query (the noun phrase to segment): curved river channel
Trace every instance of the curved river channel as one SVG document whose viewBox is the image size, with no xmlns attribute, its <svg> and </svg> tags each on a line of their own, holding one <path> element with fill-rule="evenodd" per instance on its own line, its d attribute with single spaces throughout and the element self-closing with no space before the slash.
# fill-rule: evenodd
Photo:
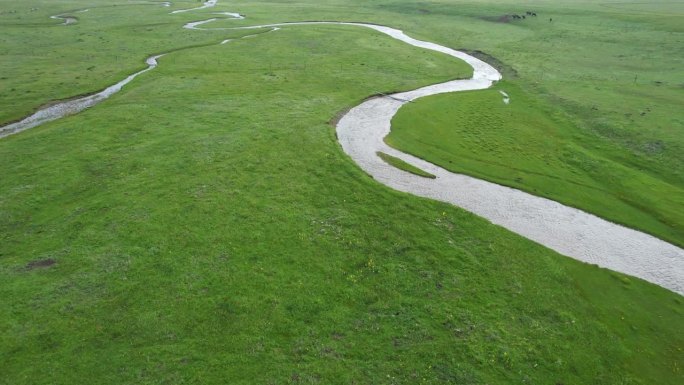
<svg viewBox="0 0 684 385">
<path fill-rule="evenodd" d="M 492 66 L 472 56 L 434 43 L 417 40 L 394 28 L 372 24 L 341 22 L 297 22 L 230 28 L 216 28 L 211 30 L 263 29 L 269 27 L 273 31 L 283 28 L 306 25 L 333 24 L 368 28 L 413 46 L 442 53 L 464 61 L 474 68 L 473 77 L 466 80 L 455 80 L 423 87 L 418 89 L 369 99 L 348 111 L 339 121 L 336 127 L 338 139 L 343 149 L 362 169 L 376 180 L 394 189 L 415 195 L 449 203 L 470 211 L 490 221 L 569 257 L 637 277 L 684 295 L 684 250 L 650 235 L 618 225 L 577 209 L 514 189 L 452 172 L 388 146 L 383 139 L 390 132 L 392 119 L 402 105 L 426 96 L 461 91 L 486 89 L 501 78 L 501 74 Z M 1 138 L 83 110 L 100 102 L 117 92 L 136 77 L 155 68 L 160 54 L 147 59 L 148 67 L 93 95 L 58 103 L 40 110 L 21 121 L 0 127 Z M 395 168 L 378 157 L 377 152 L 389 154 L 436 176 L 435 179 L 421 177 Z M 185 29 L 202 30 L 217 17 L 185 24 Z M 201 7 L 170 12 L 177 13 L 214 7 L 218 0 L 208 0 Z M 216 13 L 233 19 L 244 19 L 241 14 L 229 12 Z M 231 40 L 223 40 L 218 44 L 225 44 Z M 67 20 L 63 15 L 57 15 L 61 19 Z"/>
</svg>

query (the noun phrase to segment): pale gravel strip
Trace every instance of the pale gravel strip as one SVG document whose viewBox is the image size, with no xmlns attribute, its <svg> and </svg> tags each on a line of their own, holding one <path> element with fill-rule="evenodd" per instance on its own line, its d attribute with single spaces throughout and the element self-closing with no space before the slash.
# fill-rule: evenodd
<svg viewBox="0 0 684 385">
<path fill-rule="evenodd" d="M 78 19 L 74 17 L 70 16 L 65 16 L 65 13 L 62 14 L 50 16 L 51 19 L 61 20 L 65 20 L 64 21 L 61 25 L 69 25 L 74 24 L 78 22 Z M 81 9 L 83 10 L 79 10 L 72 12 L 75 13 L 84 13 L 89 11 L 89 9 Z"/>
<path fill-rule="evenodd" d="M 405 102 L 387 98 L 375 98 L 365 102 L 349 111 L 337 124 L 338 138 L 344 150 L 361 168 L 378 181 L 397 190 L 453 204 L 474 213 L 523 236 L 570 257 L 638 277 L 684 295 L 684 251 L 652 236 L 615 224 L 573 208 L 517 190 L 463 175 L 452 173 L 432 164 L 392 148 L 385 144 L 383 139 L 390 131 L 392 118 Z M 436 180 L 423 178 L 400 170 L 388 165 L 376 156 L 377 151 L 385 152 L 436 176 Z M 461 90 L 474 90 L 488 83 L 480 81 L 461 81 Z"/>
<path fill-rule="evenodd" d="M 64 16 L 64 14 L 59 14 L 61 15 L 54 15 L 49 17 L 52 19 L 59 20 L 64 20 L 62 21 L 64 22 L 59 25 L 69 25 L 74 24 L 77 22 L 77 18 L 69 16 Z"/>
<path fill-rule="evenodd" d="M 351 109 L 337 124 L 337 135 L 343 149 L 361 168 L 378 181 L 397 190 L 453 204 L 463 208 L 567 256 L 637 277 L 684 295 L 684 250 L 654 237 L 607 221 L 579 210 L 517 190 L 445 170 L 435 165 L 385 145 L 383 138 L 390 132 L 392 118 L 403 104 L 427 96 L 460 91 L 486 89 L 501 78 L 500 73 L 490 65 L 465 53 L 435 44 L 414 39 L 393 28 L 371 24 L 342 22 L 297 22 L 222 29 L 249 29 L 297 25 L 328 24 L 360 26 L 373 29 L 414 46 L 440 52 L 465 61 L 474 68 L 473 78 L 466 80 L 455 80 L 369 100 Z M 390 166 L 377 156 L 377 152 L 383 152 L 401 159 L 434 175 L 435 179 L 423 178 Z M 184 28 L 193 29 L 217 19 L 211 19 L 185 24 Z M 111 87 L 122 86 L 136 76 L 153 68 L 152 66 Z M 200 9 L 217 4 L 210 0 Z M 0 129 L 2 135 L 10 125 Z M 39 112 L 24 120 L 33 118 Z M 30 127 L 47 121 L 43 120 Z"/>
<path fill-rule="evenodd" d="M 435 50 L 466 61 L 474 70 L 473 79 L 458 80 L 421 88 L 414 91 L 398 93 L 385 97 L 371 99 L 352 109 L 342 117 L 337 126 L 338 138 L 344 150 L 361 168 L 378 181 L 397 190 L 453 204 L 569 257 L 637 277 L 684 295 L 684 250 L 647 234 L 627 228 L 574 208 L 517 190 L 445 170 L 435 165 L 390 147 L 383 140 L 390 132 L 392 119 L 402 105 L 422 97 L 435 94 L 488 88 L 501 77 L 497 70 L 474 57 L 443 47 L 408 39 L 401 31 L 371 27 L 415 46 Z M 375 154 L 379 151 L 397 157 L 436 176 L 436 180 L 423 178 L 387 165 Z"/>
<path fill-rule="evenodd" d="M 183 25 L 183 29 L 198 30 L 211 31 L 224 30 L 247 29 L 257 29 L 249 27 L 245 28 L 238 27 L 238 28 L 233 27 L 225 28 L 213 28 L 209 29 L 205 28 L 198 28 L 203 25 L 220 19 L 216 18 L 209 18 L 211 19 L 201 20 L 202 21 L 189 22 Z M 244 19 L 244 16 L 238 13 L 225 12 L 223 13 L 215 13 L 228 16 L 232 19 L 237 20 Z M 276 31 L 281 29 L 277 27 L 273 27 L 272 31 Z M 224 43 L 233 39 L 228 39 L 221 42 L 220 44 L 226 44 Z M 222 21 L 227 18 L 221 18 Z M 254 36 L 253 34 L 248 36 Z"/>
<path fill-rule="evenodd" d="M 41 109 L 35 113 L 15 123 L 0 127 L 0 138 L 29 129 L 50 121 L 56 120 L 69 115 L 73 115 L 97 104 L 118 92 L 127 84 L 140 75 L 155 68 L 158 64 L 157 59 L 164 55 L 158 55 L 150 57 L 146 61 L 148 67 L 131 75 L 117 83 L 95 94 L 90 95 L 71 100 L 60 102 L 48 107 Z"/>
<path fill-rule="evenodd" d="M 8 136 L 66 116 L 78 113 L 101 102 L 122 89 L 127 84 L 138 76 L 156 67 L 158 58 L 162 57 L 164 54 L 149 57 L 146 61 L 148 67 L 131 75 L 119 82 L 95 94 L 89 95 L 71 100 L 56 103 L 48 107 L 42 108 L 31 115 L 17 122 L 0 127 L 0 138 Z M 216 20 L 216 18 L 187 24 L 183 28 L 192 29 L 201 29 L 196 27 L 202 24 Z M 243 19 L 244 17 L 237 13 L 223 12 L 218 14 L 229 16 L 235 19 Z M 51 16 L 52 19 L 62 19 L 66 20 L 64 24 L 68 24 L 71 19 L 75 22 L 77 19 L 63 17 L 61 13 L 60 15 Z M 219 43 L 224 45 L 233 39 L 226 39 Z M 159 3 L 154 2 L 148 4 L 161 4 L 165 6 L 169 2 Z M 87 12 L 88 8 L 77 12 Z M 253 35 L 249 35 L 245 37 L 250 37 Z"/>
<path fill-rule="evenodd" d="M 228 16 L 234 19 L 245 19 L 245 18 L 242 14 L 238 13 L 230 12 L 218 12 L 212 14 L 219 15 L 223 15 Z"/>
</svg>

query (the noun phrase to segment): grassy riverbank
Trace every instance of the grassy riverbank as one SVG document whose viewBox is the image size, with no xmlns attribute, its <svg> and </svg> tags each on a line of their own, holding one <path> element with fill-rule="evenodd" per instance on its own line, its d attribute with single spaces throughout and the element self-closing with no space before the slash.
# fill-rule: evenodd
<svg viewBox="0 0 684 385">
<path fill-rule="evenodd" d="M 402 109 L 396 118 L 388 142 L 398 148 L 453 170 L 532 192 L 596 214 L 612 221 L 645 231 L 680 246 L 684 245 L 684 137 L 681 133 L 684 117 L 681 109 L 682 45 L 677 43 L 684 32 L 681 26 L 684 10 L 680 4 L 659 3 L 648 9 L 637 3 L 595 4 L 577 1 L 568 3 L 561 9 L 545 2 L 533 5 L 539 16 L 505 22 L 488 16 L 513 12 L 517 8 L 505 5 L 450 5 L 446 2 L 432 4 L 425 9 L 437 19 L 450 14 L 459 20 L 458 26 L 473 35 L 470 44 L 461 42 L 464 38 L 455 38 L 448 44 L 482 50 L 497 58 L 507 80 L 497 88 L 513 95 L 511 105 L 504 105 L 497 90 L 429 97 Z M 416 11 L 415 5 L 403 4 L 399 9 Z M 475 28 L 479 25 L 486 28 L 487 39 Z"/>
<path fill-rule="evenodd" d="M 578 129 L 572 120 L 556 116 L 557 109 L 528 94 L 513 83 L 504 81 L 491 90 L 433 97 L 405 106 L 393 121 L 393 130 L 386 140 L 390 145 L 451 170 L 531 192 L 599 215 L 612 221 L 643 230 L 674 243 L 682 244 L 681 232 L 684 225 L 684 212 L 671 208 L 684 206 L 682 191 L 675 180 L 669 181 L 658 176 L 657 168 L 647 168 L 648 163 L 634 164 L 624 163 L 624 149 L 597 140 L 595 136 Z M 504 104 L 500 90 L 504 90 L 511 98 L 511 104 Z M 670 160 L 661 156 L 662 163 Z"/>
<path fill-rule="evenodd" d="M 290 28 L 249 39 L 174 52 L 111 99 L 83 113 L 0 140 L 0 384 L 363 383 L 383 384 L 448 383 L 572 383 L 681 384 L 684 304 L 682 297 L 650 284 L 563 257 L 455 207 L 392 191 L 369 178 L 341 151 L 329 120 L 373 93 L 407 89 L 468 74 L 468 68 L 444 57 L 414 49 L 369 30 L 351 27 L 319 26 Z M 134 70 L 148 54 L 240 36 L 235 32 L 181 31 L 182 22 L 205 18 L 198 14 L 167 15 L 167 8 L 117 8 L 116 17 L 91 10 L 78 24 L 53 33 L 68 47 L 88 28 L 125 44 L 131 57 L 113 66 L 106 59 L 118 52 L 108 44 L 87 41 L 98 61 L 89 79 L 103 86 L 128 69 Z M 402 26 L 414 36 L 460 47 L 470 37 L 448 20 L 468 16 L 439 16 L 440 23 L 427 23 L 435 14 L 388 8 L 394 2 L 319 2 L 306 9 L 297 4 L 236 1 L 215 10 L 244 12 L 249 20 L 216 22 L 225 26 L 286 20 L 344 18 Z M 71 72 L 84 66 L 81 55 L 65 49 L 60 67 L 18 56 L 7 80 L 18 94 L 36 93 L 20 102 L 1 94 L 3 120 L 16 118 L 15 106 L 27 111 L 53 98 L 91 91 L 87 82 L 70 84 Z M 46 45 L 45 34 L 27 35 L 24 47 Z M 21 52 L 16 36 L 3 38 L 3 50 Z M 28 78 L 45 71 L 35 82 L 53 82 L 51 86 L 17 82 L 14 75 Z M 27 14 L 16 23 L 36 26 L 45 19 Z M 478 48 L 489 31 L 483 30 L 469 46 Z M 30 27 L 8 26 L 2 18 L 1 31 Z M 0 0 L 2 10 L 17 6 L 12 2 Z M 145 25 L 133 33 L 129 24 Z M 159 39 L 146 40 L 145 30 Z M 521 70 L 516 85 L 525 84 Z"/>
</svg>

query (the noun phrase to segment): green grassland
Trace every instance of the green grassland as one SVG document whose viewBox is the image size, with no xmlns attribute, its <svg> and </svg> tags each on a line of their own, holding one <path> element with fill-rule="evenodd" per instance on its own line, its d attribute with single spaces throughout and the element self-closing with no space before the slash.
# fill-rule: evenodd
<svg viewBox="0 0 684 385">
<path fill-rule="evenodd" d="M 516 41 L 490 48 L 480 47 L 500 60 L 506 81 L 499 84 L 496 90 L 435 96 L 421 100 L 401 110 L 393 122 L 393 131 L 387 139 L 389 144 L 449 169 L 525 190 L 592 212 L 610 220 L 648 232 L 675 244 L 684 245 L 684 149 L 682 97 L 684 47 L 682 43 L 684 14 L 680 4 L 656 3 L 654 10 L 668 10 L 668 14 L 619 12 L 614 9 L 633 9 L 626 3 L 597 5 L 581 4 L 585 9 L 547 10 L 542 5 L 536 8 L 541 15 L 553 16 L 553 23 L 547 17 L 504 23 L 510 32 L 520 36 Z M 504 90 L 513 96 L 511 105 L 504 105 L 497 90 Z M 645 4 L 632 4 L 639 9 Z"/>
<path fill-rule="evenodd" d="M 337 114 L 375 93 L 409 89 L 471 74 L 465 64 L 402 44 L 370 30 L 338 26 L 295 27 L 223 45 L 207 45 L 254 31 L 181 31 L 182 23 L 210 17 L 212 10 L 168 16 L 168 8 L 100 1 L 73 26 L 55 26 L 49 15 L 94 5 L 90 1 L 0 1 L 0 10 L 18 10 L 0 15 L 2 78 L 0 82 L 0 121 L 14 121 L 45 102 L 97 90 L 142 67 L 148 55 L 177 49 L 110 99 L 87 111 L 0 140 L 0 384 L 353 384 L 483 384 L 516 383 L 679 384 L 683 381 L 684 303 L 682 297 L 651 284 L 566 258 L 460 209 L 388 189 L 367 176 L 342 152 L 330 122 Z M 566 80 L 567 94 L 551 94 L 558 88 L 531 84 L 534 58 L 494 47 L 503 35 L 508 41 L 534 34 L 523 27 L 491 23 L 476 16 L 502 13 L 506 5 L 472 2 L 330 1 L 221 2 L 215 11 L 240 11 L 249 18 L 243 21 L 217 21 L 215 27 L 282 21 L 336 19 L 382 23 L 405 29 L 413 36 L 460 48 L 482 49 L 516 68 L 519 77 L 504 84 L 516 103 L 516 89 L 541 109 L 553 97 L 573 98 L 581 109 L 581 84 Z M 545 78 L 564 74 L 548 60 Z M 580 120 L 583 115 L 560 109 L 559 114 Z M 175 2 L 173 9 L 196 5 L 197 1 Z M 57 48 L 38 59 L 38 52 L 56 44 Z M 559 12 L 553 2 L 538 5 Z"/>
<path fill-rule="evenodd" d="M 531 192 L 599 215 L 610 220 L 647 231 L 675 243 L 684 242 L 681 236 L 684 229 L 684 211 L 671 209 L 684 206 L 684 195 L 680 184 L 660 176 L 656 168 L 649 169 L 646 164 L 622 162 L 624 148 L 598 140 L 595 136 L 578 129 L 571 120 L 556 116 L 557 108 L 544 104 L 522 90 L 513 83 L 504 81 L 491 90 L 433 97 L 407 106 L 394 119 L 392 133 L 385 139 L 389 144 L 449 169 Z M 513 102 L 508 105 L 503 103 L 499 90 L 505 90 Z M 673 160 L 661 156 L 662 167 Z"/>
</svg>

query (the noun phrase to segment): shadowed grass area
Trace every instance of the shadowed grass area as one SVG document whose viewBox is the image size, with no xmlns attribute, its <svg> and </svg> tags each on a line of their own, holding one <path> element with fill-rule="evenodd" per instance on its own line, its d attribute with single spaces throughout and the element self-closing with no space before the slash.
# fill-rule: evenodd
<svg viewBox="0 0 684 385">
<path fill-rule="evenodd" d="M 403 160 L 393 156 L 387 154 L 382 152 L 377 152 L 377 154 L 382 160 L 391 165 L 397 168 L 419 176 L 434 179 L 435 175 L 431 174 L 411 165 Z"/>
<path fill-rule="evenodd" d="M 273 383 L 370 384 L 519 383 L 681 384 L 683 297 L 642 281 L 565 258 L 455 207 L 391 191 L 368 177 L 342 151 L 328 122 L 339 111 L 355 105 L 373 93 L 408 89 L 469 74 L 463 63 L 409 47 L 369 30 L 339 26 L 295 27 L 230 43 L 175 52 L 162 58 L 158 68 L 141 76 L 109 100 L 85 112 L 0 140 L 0 384 L 178 384 Z M 25 35 L 2 35 L 3 51 L 24 52 L 58 38 L 64 45 L 62 65 L 21 57 L 1 75 L 21 94 L 37 86 L 34 96 L 22 99 L 20 110 L 27 111 L 49 99 L 90 91 L 70 82 L 72 71 L 85 65 L 78 51 L 69 51 L 81 34 L 99 31 L 112 41 L 87 43 L 98 62 L 91 79 L 107 84 L 109 67 L 126 74 L 151 53 L 236 36 L 237 32 L 179 31 L 181 23 L 208 16 L 172 15 L 146 7 L 118 8 L 107 17 L 92 10 L 75 25 L 51 35 L 38 27 L 45 15 L 29 15 L 30 6 L 54 7 L 67 2 L 0 2 L 2 10 L 26 7 L 26 14 L 2 14 L 2 32 L 24 27 Z M 215 11 L 239 11 L 249 16 L 247 21 L 218 21 L 216 26 L 304 19 L 355 19 L 405 28 L 410 35 L 462 47 L 464 38 L 479 47 L 486 35 L 520 37 L 494 26 L 476 35 L 453 28 L 481 28 L 482 21 L 452 14 L 465 8 L 444 1 L 425 4 L 430 13 L 413 12 L 408 2 L 380 1 L 259 2 L 235 1 Z M 130 59 L 111 65 L 114 43 L 127 41 Z M 0 91 L 3 120 L 16 115 L 15 100 Z M 15 74 L 26 79 L 54 67 L 54 71 L 25 84 L 13 80 Z M 497 4 L 471 3 L 464 10 L 488 11 Z M 434 14 L 439 4 L 446 4 L 452 13 Z M 173 7 L 198 5 L 188 0 Z"/>
</svg>

